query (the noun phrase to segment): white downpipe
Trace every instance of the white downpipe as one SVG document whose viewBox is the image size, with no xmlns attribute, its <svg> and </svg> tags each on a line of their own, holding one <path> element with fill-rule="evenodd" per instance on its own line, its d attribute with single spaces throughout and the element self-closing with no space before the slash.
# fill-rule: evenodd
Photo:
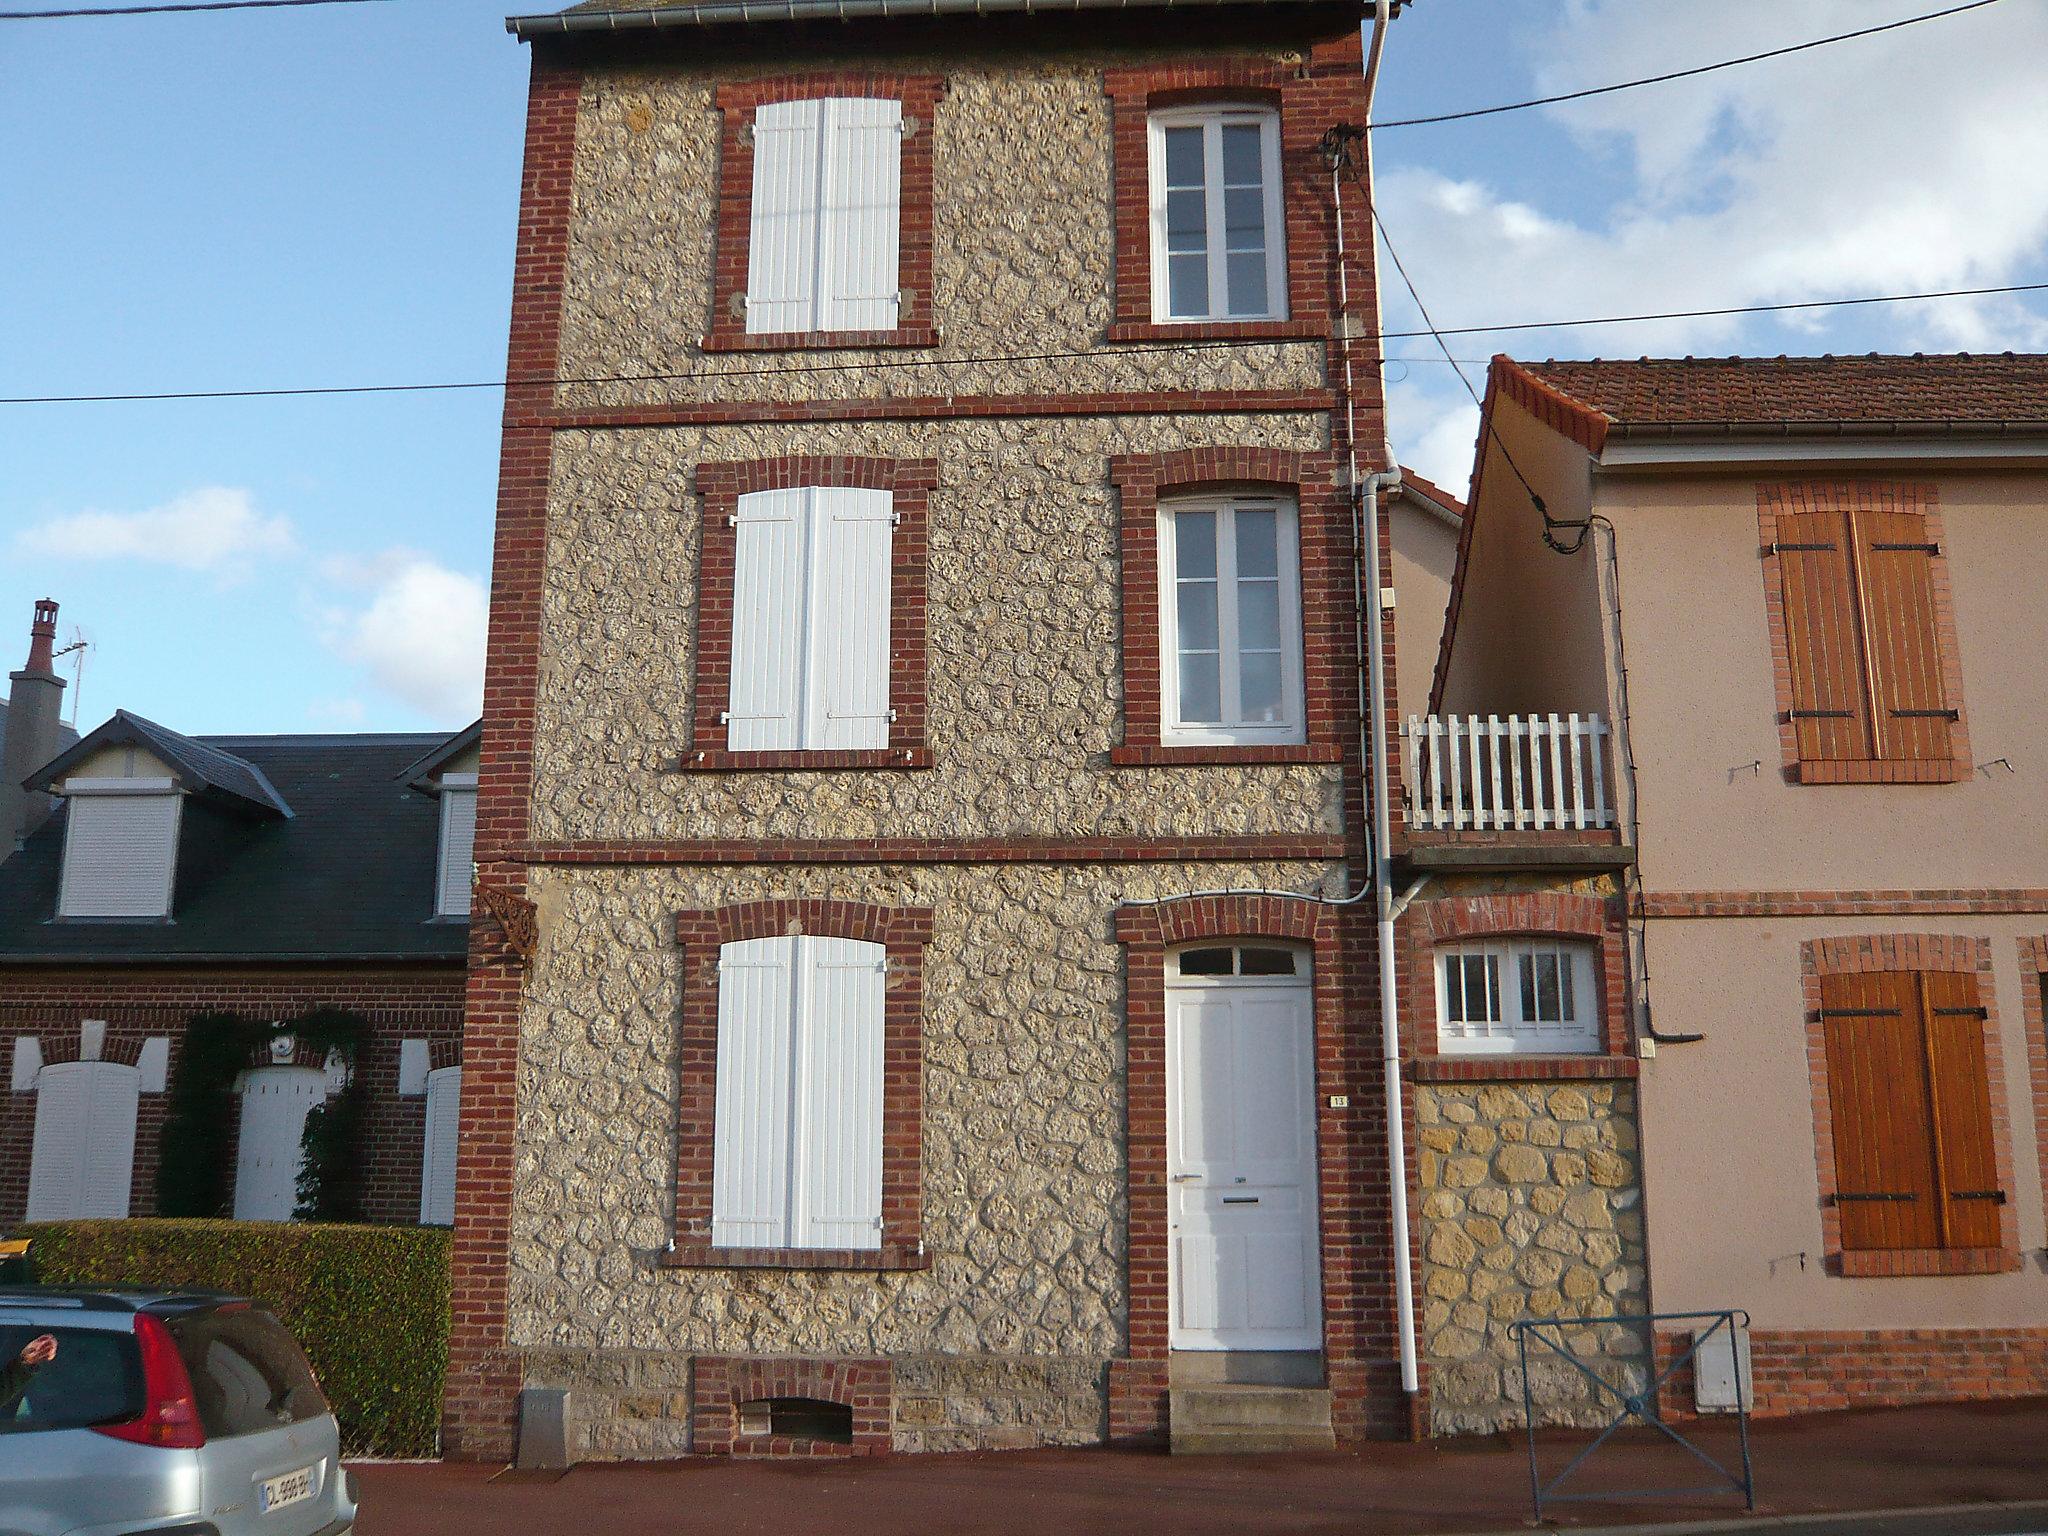
<svg viewBox="0 0 2048 1536">
<path fill-rule="evenodd" d="M 1365 570 L 1354 569 L 1354 585 L 1363 589 L 1366 720 L 1365 748 L 1371 767 L 1372 888 L 1376 896 L 1378 992 L 1381 1019 L 1387 1152 L 1399 1359 L 1403 1392 L 1413 1395 L 1419 1388 L 1406 1158 L 1405 1105 L 1401 1082 L 1398 979 L 1395 952 L 1396 902 L 1391 882 L 1388 751 L 1379 510 L 1382 494 L 1400 486 L 1399 469 L 1390 444 L 1381 444 L 1386 469 L 1359 480 L 1351 372 L 1348 294 L 1342 213 L 1336 220 L 1341 304 L 1344 314 L 1344 359 L 1351 482 L 1358 490 L 1355 512 L 1363 536 L 1354 540 Z M 1367 188 L 1372 187 L 1372 112 L 1392 7 L 1391 0 L 1375 0 L 1373 31 L 1365 67 L 1366 130 L 1362 147 Z M 1383 329 L 1375 290 L 1373 333 L 1376 345 Z"/>
</svg>

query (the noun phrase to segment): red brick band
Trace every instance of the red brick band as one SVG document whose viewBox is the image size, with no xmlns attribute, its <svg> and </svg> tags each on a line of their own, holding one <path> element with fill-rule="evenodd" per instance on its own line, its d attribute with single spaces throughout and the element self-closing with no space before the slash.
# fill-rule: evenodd
<svg viewBox="0 0 2048 1536">
<path fill-rule="evenodd" d="M 507 423 L 515 428 L 556 431 L 766 423 L 1191 414 L 1238 415 L 1320 413 L 1332 410 L 1339 401 L 1335 392 L 1323 389 L 1284 389 L 1221 391 L 1135 389 L 1121 392 L 1040 394 L 970 394 L 876 398 L 823 398 L 789 401 L 684 401 L 653 404 L 529 409 Z"/>
<path fill-rule="evenodd" d="M 1979 888 L 1973 889 L 1808 891 L 1709 891 L 1645 893 L 1640 899 L 1642 916 L 1658 919 L 1696 919 L 1819 916 L 1963 916 L 2048 914 L 2048 889 Z"/>
<path fill-rule="evenodd" d="M 499 855 L 518 864 L 557 865 L 705 864 L 865 864 L 1234 862 L 1239 861 L 1316 861 L 1345 858 L 1355 849 L 1342 837 L 1264 835 L 1171 841 L 1114 841 L 1090 839 L 940 839 L 890 838 L 823 840 L 596 840 L 555 843 L 523 843 Z"/>
<path fill-rule="evenodd" d="M 1754 1329 L 1749 1333 L 1755 1415 L 1769 1417 L 1854 1409 L 2048 1395 L 2048 1328 L 1932 1328 L 1821 1331 Z M 1659 1393 L 1660 1418 L 1694 1418 L 1694 1371 L 1690 1364 L 1679 1367 Z M 1654 1340 L 1659 1370 L 1667 1368 L 1692 1344 L 1691 1336 L 1660 1331 Z"/>
</svg>

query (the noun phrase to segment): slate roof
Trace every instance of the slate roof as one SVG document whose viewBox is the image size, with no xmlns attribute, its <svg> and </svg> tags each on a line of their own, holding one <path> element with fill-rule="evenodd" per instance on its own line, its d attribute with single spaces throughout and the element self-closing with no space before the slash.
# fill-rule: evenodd
<svg viewBox="0 0 2048 1536">
<path fill-rule="evenodd" d="M 1832 356 L 1801 358 L 1702 358 L 1525 362 L 1500 359 L 1602 417 L 1617 431 L 1744 426 L 1854 430 L 1858 427 L 1947 429 L 2048 429 L 2048 354 Z"/>
<path fill-rule="evenodd" d="M 254 773 L 292 814 L 260 814 L 245 804 L 199 796 L 186 801 L 171 923 L 54 922 L 66 816 L 62 807 L 0 866 L 0 962 L 136 963 L 140 962 L 421 960 L 462 964 L 467 952 L 467 923 L 433 919 L 439 828 L 439 802 L 406 782 L 405 770 L 449 739 L 437 734 L 180 737 L 213 772 L 234 761 Z"/>
<path fill-rule="evenodd" d="M 172 767 L 184 789 L 196 793 L 206 793 L 240 802 L 263 813 L 290 816 L 293 811 L 259 767 L 207 740 L 186 736 L 122 709 L 112 718 L 51 760 L 28 781 L 28 787 L 48 789 L 67 775 L 73 766 L 109 745 L 136 745 L 147 749 Z"/>
</svg>

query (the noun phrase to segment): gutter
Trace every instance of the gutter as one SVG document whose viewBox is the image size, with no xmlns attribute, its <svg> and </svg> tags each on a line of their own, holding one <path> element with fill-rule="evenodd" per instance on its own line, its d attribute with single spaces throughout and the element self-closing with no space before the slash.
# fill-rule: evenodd
<svg viewBox="0 0 2048 1536">
<path fill-rule="evenodd" d="M 1727 421 L 1674 423 L 1613 421 L 1609 427 L 1609 436 L 1635 439 L 1708 440 L 1767 438 L 1801 438 L 1834 439 L 1863 437 L 1913 439 L 1967 438 L 2048 438 L 2048 420 L 2027 419 L 1922 421 L 1837 419 L 1809 421 Z"/>
<path fill-rule="evenodd" d="M 577 11 L 508 17 L 505 28 L 523 41 L 546 35 L 601 34 L 746 23 L 774 23 L 813 20 L 840 21 L 1013 13 L 1072 13 L 1094 10 L 1159 9 L 1270 5 L 1273 0 L 709 0 L 703 3 L 613 11 Z"/>
</svg>

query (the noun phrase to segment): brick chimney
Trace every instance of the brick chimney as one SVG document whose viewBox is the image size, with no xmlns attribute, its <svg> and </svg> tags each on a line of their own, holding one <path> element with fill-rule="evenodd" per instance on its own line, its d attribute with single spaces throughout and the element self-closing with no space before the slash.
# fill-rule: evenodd
<svg viewBox="0 0 2048 1536">
<path fill-rule="evenodd" d="M 58 603 L 46 598 L 35 603 L 28 659 L 23 669 L 11 673 L 5 729 L 4 750 L 0 750 L 0 857 L 10 852 L 48 816 L 55 802 L 48 795 L 23 789 L 21 783 L 56 756 L 60 748 L 61 700 L 65 685 L 53 669 Z"/>
</svg>

